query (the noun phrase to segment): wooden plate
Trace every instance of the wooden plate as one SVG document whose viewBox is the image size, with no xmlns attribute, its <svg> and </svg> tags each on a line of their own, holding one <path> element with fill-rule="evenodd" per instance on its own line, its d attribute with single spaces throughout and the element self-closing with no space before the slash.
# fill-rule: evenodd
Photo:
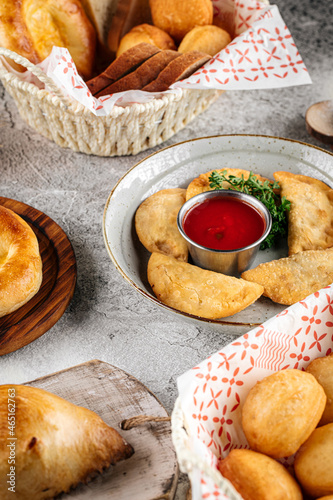
<svg viewBox="0 0 333 500">
<path fill-rule="evenodd" d="M 130 499 L 141 500 L 173 500 L 178 479 L 178 469 L 176 457 L 172 444 L 170 422 L 153 422 L 138 426 L 128 430 L 123 430 L 121 424 L 126 419 L 140 415 L 151 415 L 157 417 L 165 417 L 169 415 L 154 395 L 137 379 L 118 368 L 97 360 L 93 360 L 66 370 L 43 377 L 26 384 L 27 385 L 44 389 L 73 403 L 94 411 L 109 425 L 115 428 L 133 447 L 135 451 L 132 457 L 111 467 L 86 485 L 80 485 L 68 494 L 61 495 L 61 500 L 73 498 L 84 500 L 126 500 Z"/>
<path fill-rule="evenodd" d="M 73 296 L 76 282 L 76 261 L 74 252 L 70 242 L 63 230 L 51 219 L 42 212 L 16 200 L 0 197 L 0 205 L 12 210 L 24 219 L 32 228 L 38 239 L 43 265 L 43 279 L 41 287 L 37 294 L 28 302 L 16 311 L 10 314 L 0 318 L 0 356 L 12 352 L 32 342 L 51 328 L 61 317 Z"/>
</svg>

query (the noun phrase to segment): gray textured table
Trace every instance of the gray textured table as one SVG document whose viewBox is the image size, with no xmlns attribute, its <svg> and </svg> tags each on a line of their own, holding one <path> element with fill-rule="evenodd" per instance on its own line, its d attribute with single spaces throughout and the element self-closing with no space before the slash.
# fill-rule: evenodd
<svg viewBox="0 0 333 500">
<path fill-rule="evenodd" d="M 67 233 L 75 250 L 78 268 L 77 288 L 70 306 L 57 324 L 39 339 L 18 351 L 0 358 L 0 383 L 19 383 L 96 358 L 113 364 L 135 376 L 154 392 L 170 412 L 177 396 L 176 377 L 231 340 L 231 336 L 218 334 L 185 323 L 175 322 L 169 314 L 140 295 L 120 276 L 109 259 L 102 237 L 102 216 L 105 203 L 114 184 L 127 170 L 154 150 L 141 153 L 135 157 L 103 158 L 75 153 L 61 148 L 36 133 L 21 120 L 13 101 L 0 84 L 0 191 L 2 196 L 17 199 L 35 207 L 53 218 Z M 316 0 L 277 0 L 280 11 L 290 30 L 313 80 L 313 85 L 268 91 L 237 91 L 224 93 L 216 103 L 161 147 L 201 136 L 220 134 L 249 133 L 265 134 L 295 139 L 323 146 L 307 134 L 304 120 L 306 109 L 314 102 L 333 98 L 333 67 L 332 63 L 333 43 L 333 3 Z M 186 485 L 183 480 L 177 498 L 184 498 Z"/>
</svg>

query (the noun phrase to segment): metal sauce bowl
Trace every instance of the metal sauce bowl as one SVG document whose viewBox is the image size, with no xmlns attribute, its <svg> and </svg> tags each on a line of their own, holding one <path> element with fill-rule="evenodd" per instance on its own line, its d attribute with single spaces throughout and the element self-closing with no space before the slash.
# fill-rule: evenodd
<svg viewBox="0 0 333 500">
<path fill-rule="evenodd" d="M 181 208 L 178 214 L 177 223 L 179 231 L 186 241 L 194 264 L 202 268 L 232 276 L 238 276 L 250 266 L 257 254 L 261 243 L 268 235 L 271 229 L 272 223 L 272 219 L 270 213 L 263 203 L 253 196 L 241 192 L 229 190 L 214 190 L 201 193 L 189 199 Z M 265 224 L 265 229 L 261 237 L 252 244 L 245 247 L 233 250 L 219 250 L 211 249 L 196 243 L 188 237 L 183 228 L 183 220 L 188 211 L 195 205 L 200 203 L 209 198 L 215 197 L 230 197 L 242 200 L 257 210 L 263 217 Z"/>
</svg>

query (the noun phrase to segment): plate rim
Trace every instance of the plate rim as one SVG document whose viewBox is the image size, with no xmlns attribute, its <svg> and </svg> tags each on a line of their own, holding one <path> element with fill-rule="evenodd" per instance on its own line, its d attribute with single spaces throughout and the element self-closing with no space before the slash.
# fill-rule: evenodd
<svg viewBox="0 0 333 500">
<path fill-rule="evenodd" d="M 198 141 L 205 139 L 210 139 L 234 137 L 245 137 L 271 139 L 293 143 L 312 148 L 333 157 L 333 151 L 332 153 L 323 148 L 301 141 L 294 139 L 268 135 L 258 134 L 216 134 L 218 135 L 202 136 L 197 138 L 185 140 L 160 149 L 154 152 L 137 162 L 128 170 L 121 177 L 113 187 L 108 197 L 104 208 L 102 226 L 104 243 L 110 258 L 117 270 L 126 281 L 137 291 L 152 302 L 169 311 L 187 319 L 193 319 L 204 324 L 208 323 L 226 326 L 246 326 L 253 327 L 258 326 L 262 323 L 246 323 L 234 321 L 230 321 L 223 319 L 209 319 L 205 318 L 178 310 L 161 302 L 154 296 L 149 294 L 135 283 L 121 268 L 113 254 L 108 241 L 106 231 L 106 216 L 112 196 L 120 184 L 135 168 L 148 159 L 171 148 Z"/>
<path fill-rule="evenodd" d="M 52 246 L 57 259 L 57 270 L 55 282 L 47 297 L 34 309 L 23 318 L 14 324 L 0 331 L 0 356 L 14 352 L 29 344 L 40 337 L 53 327 L 62 316 L 72 300 L 74 294 L 77 278 L 77 264 L 74 249 L 66 233 L 53 219 L 43 212 L 21 201 L 5 197 L 0 197 L 0 204 L 12 210 L 25 220 L 27 218 L 29 223 L 34 227 L 42 231 Z M 69 286 L 66 295 L 57 295 L 65 275 Z M 54 241 L 49 235 L 50 228 L 56 230 L 61 236 L 61 248 L 59 243 Z M 47 314 L 48 322 L 42 321 L 47 317 L 43 312 L 43 308 L 54 301 L 53 311 L 51 315 Z M 14 348 L 10 348 L 11 341 L 15 336 L 18 330 L 23 337 Z M 31 328 L 29 323 L 32 316 L 37 316 L 38 320 L 37 324 Z M 3 203 L 15 203 L 15 210 Z M 30 211 L 29 216 L 25 213 L 26 209 Z M 61 258 L 66 254 L 66 260 Z M 17 205 L 21 210 L 17 212 Z M 38 219 L 38 225 L 35 223 Z"/>
</svg>

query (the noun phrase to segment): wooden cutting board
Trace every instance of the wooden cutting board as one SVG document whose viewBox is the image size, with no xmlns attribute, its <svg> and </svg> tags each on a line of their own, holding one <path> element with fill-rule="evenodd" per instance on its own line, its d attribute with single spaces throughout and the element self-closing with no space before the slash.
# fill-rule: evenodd
<svg viewBox="0 0 333 500">
<path fill-rule="evenodd" d="M 41 388 L 64 398 L 73 403 L 94 411 L 108 424 L 115 428 L 134 448 L 135 452 L 132 457 L 113 466 L 86 485 L 80 485 L 69 494 L 60 495 L 59 500 L 75 499 L 94 500 L 172 500 L 175 494 L 178 478 L 178 466 L 171 438 L 171 422 L 148 422 L 128 430 L 122 429 L 122 421 L 140 415 L 150 415 L 156 417 L 165 417 L 169 415 L 155 396 L 139 381 L 122 370 L 104 362 L 94 360 L 44 377 L 25 384 L 35 387 Z"/>
<path fill-rule="evenodd" d="M 68 238 L 60 226 L 44 213 L 28 205 L 16 200 L 0 197 L 0 204 L 16 213 L 28 223 L 37 236 L 43 267 L 43 278 L 41 287 L 37 294 L 20 308 L 12 313 L 0 318 L 0 355 L 12 352 L 32 342 L 51 328 L 60 318 L 66 309 L 73 296 L 76 282 L 76 260 L 72 246 Z"/>
</svg>

